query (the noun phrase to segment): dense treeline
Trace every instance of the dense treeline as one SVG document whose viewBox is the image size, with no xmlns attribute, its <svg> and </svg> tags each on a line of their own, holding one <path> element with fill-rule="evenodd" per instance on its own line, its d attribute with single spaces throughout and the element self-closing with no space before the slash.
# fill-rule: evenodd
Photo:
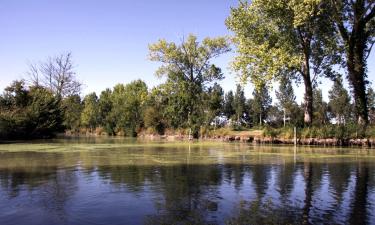
<svg viewBox="0 0 375 225">
<path fill-rule="evenodd" d="M 6 88 L 4 93 L 0 98 L 1 113 L 0 118 L 1 138 L 16 138 L 47 137 L 62 131 L 99 133 L 108 135 L 135 136 L 141 132 L 164 134 L 168 130 L 179 131 L 187 134 L 191 131 L 195 136 L 220 127 L 229 127 L 236 130 L 262 126 L 273 127 L 295 126 L 300 127 L 304 126 L 304 106 L 297 104 L 291 80 L 283 76 L 276 94 L 276 103 L 272 104 L 272 100 L 269 91 L 265 86 L 260 89 L 254 89 L 251 99 L 246 99 L 242 85 L 237 85 L 236 90 L 225 93 L 220 85 L 215 82 L 209 82 L 202 84 L 193 93 L 195 99 L 190 100 L 190 93 L 185 81 L 172 81 L 168 78 L 166 82 L 151 89 L 141 80 L 136 80 L 126 84 L 117 84 L 113 88 L 102 91 L 99 96 L 95 93 L 88 94 L 82 99 L 77 93 L 62 96 L 47 86 L 38 85 L 34 83 L 28 86 L 24 81 L 16 81 Z M 355 124 L 356 120 L 354 106 L 348 91 L 344 88 L 342 78 L 337 76 L 329 93 L 329 102 L 323 101 L 321 89 L 314 89 L 314 103 L 313 108 L 314 118 L 313 125 L 320 126 L 334 123 L 347 126 Z M 375 124 L 375 94 L 370 87 L 368 93 L 370 115 L 370 122 Z"/>
<path fill-rule="evenodd" d="M 70 53 L 50 58 L 43 63 L 31 65 L 27 81 L 16 81 L 6 88 L 0 99 L 0 138 L 45 137 L 64 130 L 79 132 L 104 133 L 110 135 L 136 136 L 141 132 L 164 134 L 167 131 L 180 131 L 196 137 L 221 127 L 230 127 L 234 129 L 242 129 L 254 127 L 283 127 L 287 126 L 308 127 L 322 127 L 327 126 L 350 127 L 357 137 L 365 134 L 369 124 L 374 124 L 375 116 L 375 94 L 367 78 L 367 59 L 375 42 L 375 5 L 372 1 L 296 0 L 280 1 L 256 0 L 249 2 L 241 1 L 237 7 L 232 9 L 226 21 L 227 28 L 235 34 L 230 40 L 222 37 L 208 38 L 198 41 L 194 35 L 190 35 L 180 43 L 161 40 L 149 46 L 149 60 L 161 63 L 155 75 L 165 78 L 165 83 L 150 89 L 142 79 L 125 84 L 119 84 L 98 94 L 92 93 L 80 98 L 81 83 L 77 81 Z M 236 53 L 232 63 L 233 70 L 239 74 L 242 84 L 237 86 L 235 90 L 225 93 L 218 82 L 225 77 L 220 69 L 211 60 L 230 51 L 232 42 Z M 333 85 L 329 93 L 329 103 L 323 100 L 322 91 L 319 87 L 319 79 L 324 77 L 333 80 Z M 303 84 L 305 90 L 303 104 L 297 104 L 292 84 Z M 251 81 L 255 88 L 250 99 L 245 98 L 243 86 L 247 81 Z M 269 91 L 271 86 L 276 83 L 280 84 L 273 102 Z M 345 90 L 342 71 L 344 71 L 351 90 Z"/>
</svg>

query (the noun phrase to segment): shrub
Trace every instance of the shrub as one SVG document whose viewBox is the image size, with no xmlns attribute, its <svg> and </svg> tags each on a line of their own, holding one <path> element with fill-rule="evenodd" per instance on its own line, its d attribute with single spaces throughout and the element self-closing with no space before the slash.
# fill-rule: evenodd
<svg viewBox="0 0 375 225">
<path fill-rule="evenodd" d="M 282 131 L 276 128 L 271 128 L 273 127 L 266 126 L 264 130 L 263 131 L 263 136 L 265 137 L 269 137 L 274 138 L 278 137 L 278 134 L 279 136 L 281 132 Z"/>
</svg>

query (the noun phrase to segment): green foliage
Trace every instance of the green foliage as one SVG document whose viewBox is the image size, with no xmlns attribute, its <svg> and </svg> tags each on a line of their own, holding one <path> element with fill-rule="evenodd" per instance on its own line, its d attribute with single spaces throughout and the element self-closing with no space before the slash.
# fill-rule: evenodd
<svg viewBox="0 0 375 225">
<path fill-rule="evenodd" d="M 116 125 L 115 132 L 122 132 L 128 136 L 136 136 L 138 131 L 143 127 L 143 115 L 148 95 L 148 91 L 147 86 L 142 80 L 137 80 L 125 85 L 119 84 L 114 87 L 111 97 L 112 101 L 112 109 L 110 115 Z"/>
<path fill-rule="evenodd" d="M 53 95 L 50 91 L 40 86 L 34 86 L 27 88 L 24 81 L 16 81 L 6 88 L 2 98 L 1 97 L 0 114 L 0 139 L 16 139 L 23 138 L 48 137 L 53 136 L 54 133 L 62 130 L 62 125 L 63 115 L 60 106 L 60 100 Z"/>
<path fill-rule="evenodd" d="M 223 113 L 227 118 L 231 118 L 235 113 L 234 104 L 234 98 L 233 91 L 230 91 L 226 93 L 224 98 Z"/>
<path fill-rule="evenodd" d="M 292 114 L 294 106 L 295 108 L 296 106 L 295 97 L 292 84 L 290 77 L 283 75 L 285 76 L 281 76 L 280 81 L 280 83 L 278 91 L 276 91 L 276 96 L 279 102 L 279 104 L 283 112 L 284 127 L 286 125 L 286 121 L 287 119 L 292 120 L 290 119 L 296 115 Z"/>
<path fill-rule="evenodd" d="M 91 93 L 91 94 L 86 95 L 83 101 L 83 108 L 81 116 L 81 121 L 82 125 L 86 127 L 91 129 L 91 131 L 97 126 L 98 122 L 98 99 L 95 93 Z"/>
<path fill-rule="evenodd" d="M 331 124 L 317 126 L 313 126 L 301 128 L 297 128 L 297 137 L 303 139 L 312 138 L 325 139 L 329 139 L 334 138 L 340 140 L 344 140 L 360 138 L 370 138 L 375 136 L 375 131 L 374 126 L 364 130 L 364 127 L 351 122 L 344 125 L 342 124 L 339 125 Z M 275 128 L 270 126 L 266 126 L 263 130 L 263 136 L 266 137 L 277 138 L 294 139 L 294 128 L 290 126 L 279 128 Z"/>
<path fill-rule="evenodd" d="M 216 123 L 215 118 L 220 115 L 224 104 L 224 92 L 222 88 L 219 84 L 215 83 L 214 84 L 213 86 L 208 88 L 204 95 L 205 96 L 204 109 L 205 121 L 205 125 L 208 127 L 211 123 L 215 122 L 216 127 Z"/>
<path fill-rule="evenodd" d="M 163 120 L 161 113 L 156 107 L 150 106 L 146 108 L 144 115 L 144 123 L 145 127 L 154 129 L 158 134 L 164 134 L 166 126 Z"/>
<path fill-rule="evenodd" d="M 236 92 L 235 92 L 233 105 L 234 107 L 235 115 L 237 122 L 238 125 L 241 125 L 241 121 L 244 115 L 245 111 L 246 98 L 245 97 L 243 88 L 241 85 L 237 84 L 236 88 Z"/>
<path fill-rule="evenodd" d="M 268 137 L 275 138 L 279 136 L 281 132 L 280 131 L 279 129 L 271 128 L 273 127 L 266 126 L 263 130 L 263 135 L 264 137 Z"/>
<path fill-rule="evenodd" d="M 214 81 L 223 79 L 223 75 L 220 69 L 210 62 L 211 59 L 215 58 L 224 53 L 230 51 L 229 45 L 226 39 L 221 37 L 217 38 L 206 38 L 200 43 L 194 35 L 190 35 L 178 45 L 173 42 L 168 42 L 165 40 L 160 40 L 156 43 L 149 46 L 150 53 L 149 56 L 151 61 L 163 62 L 155 74 L 158 76 L 167 76 L 167 81 L 164 87 L 169 95 L 168 104 L 169 102 L 168 114 L 181 115 L 172 119 L 172 127 L 181 126 L 180 122 L 186 127 L 190 127 L 194 136 L 198 136 L 199 130 L 204 121 L 203 116 L 204 109 L 202 108 L 204 96 L 203 92 L 206 88 L 207 84 Z"/>
<path fill-rule="evenodd" d="M 375 123 L 375 93 L 374 91 L 370 86 L 367 90 L 367 103 L 369 114 L 369 121 L 371 125 L 374 125 Z"/>
<path fill-rule="evenodd" d="M 268 110 L 267 115 L 267 124 L 274 127 L 278 127 L 282 126 L 283 122 L 283 114 L 284 116 L 283 110 L 279 110 L 281 109 L 277 106 L 275 106 L 271 105 Z"/>
<path fill-rule="evenodd" d="M 113 135 L 115 134 L 115 130 L 116 122 L 114 119 L 113 114 L 111 113 L 113 109 L 112 92 L 111 90 L 107 88 L 107 89 L 101 92 L 98 103 L 98 118 L 100 126 L 103 127 L 104 131 L 109 135 Z"/>
<path fill-rule="evenodd" d="M 315 126 L 303 128 L 303 129 L 298 131 L 298 135 L 302 138 L 335 138 L 341 140 L 343 140 L 361 138 L 369 137 L 369 136 L 363 128 L 363 127 L 358 125 L 354 123 L 348 123 L 345 125 L 335 125 L 331 124 L 322 126 Z"/>
<path fill-rule="evenodd" d="M 339 62 L 336 53 L 337 50 L 335 41 L 332 41 L 333 31 L 332 25 L 327 18 L 329 12 L 323 7 L 321 7 L 321 0 L 310 0 L 298 1 L 290 0 L 286 1 L 282 0 L 255 0 L 250 2 L 244 1 L 240 1 L 238 7 L 231 9 L 230 16 L 226 19 L 226 24 L 229 29 L 234 32 L 234 36 L 233 40 L 236 46 L 237 54 L 233 61 L 232 66 L 233 70 L 239 74 L 243 82 L 250 80 L 255 86 L 259 90 L 265 85 L 275 80 L 282 75 L 286 75 L 291 78 L 304 81 L 305 89 L 305 123 L 311 123 L 312 119 L 312 84 L 314 84 L 318 75 L 331 77 L 335 75 L 331 66 Z M 314 76 L 309 75 L 311 71 L 314 71 Z"/>
<path fill-rule="evenodd" d="M 348 0 L 337 1 L 331 0 L 332 1 L 327 1 L 330 12 L 330 16 L 329 20 L 334 22 L 334 40 L 341 43 L 341 50 L 342 58 L 345 59 L 345 69 L 347 70 L 348 80 L 351 86 L 356 111 L 357 123 L 363 125 L 367 125 L 368 121 L 368 111 L 366 94 L 367 76 L 367 59 L 370 54 L 375 41 L 375 5 L 373 0 L 350 1 Z"/>
<path fill-rule="evenodd" d="M 72 95 L 67 97 L 62 100 L 61 105 L 62 108 L 64 113 L 63 112 L 64 118 L 63 125 L 66 129 L 73 130 L 77 131 L 80 127 L 82 107 L 81 99 L 79 95 Z"/>
<path fill-rule="evenodd" d="M 265 85 L 264 85 L 259 88 L 261 89 L 255 89 L 253 92 L 253 99 L 251 102 L 251 106 L 252 114 L 254 118 L 253 121 L 257 123 L 258 125 L 262 125 L 263 123 L 267 118 L 267 114 L 272 102 L 272 100 Z"/>
<path fill-rule="evenodd" d="M 210 63 L 210 59 L 215 58 L 220 55 L 229 51 L 230 51 L 229 45 L 226 39 L 221 37 L 215 38 L 205 38 L 200 44 L 197 40 L 197 37 L 193 35 L 189 35 L 185 41 L 184 39 L 180 45 L 178 45 L 173 42 L 168 42 L 163 39 L 154 44 L 149 45 L 150 54 L 149 55 L 151 61 L 163 62 L 163 65 L 157 70 L 156 75 L 161 76 L 166 76 L 170 79 L 172 75 L 178 75 L 180 79 L 201 84 L 205 82 L 209 82 L 222 79 L 223 75 L 220 68 L 216 67 L 214 64 Z"/>
<path fill-rule="evenodd" d="M 314 111 L 314 119 L 315 117 L 313 124 L 316 125 L 322 125 L 327 124 L 329 120 L 328 117 L 328 104 L 323 100 L 322 93 L 321 89 L 314 89 L 313 93 L 314 99 L 313 109 Z"/>
<path fill-rule="evenodd" d="M 330 110 L 336 119 L 337 123 L 340 124 L 345 124 L 350 118 L 351 110 L 350 97 L 346 89 L 344 88 L 342 79 L 339 75 L 334 81 L 332 88 L 329 92 L 329 106 Z"/>
</svg>

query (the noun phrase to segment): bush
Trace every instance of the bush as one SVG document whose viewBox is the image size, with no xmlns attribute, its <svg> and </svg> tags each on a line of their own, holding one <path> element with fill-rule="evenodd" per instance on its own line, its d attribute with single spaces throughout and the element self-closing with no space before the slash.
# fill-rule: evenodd
<svg viewBox="0 0 375 225">
<path fill-rule="evenodd" d="M 280 129 L 280 134 L 278 135 L 282 138 L 289 139 L 293 139 L 294 137 L 294 128 L 292 127 L 284 127 Z"/>
<path fill-rule="evenodd" d="M 276 138 L 277 137 L 280 135 L 281 131 L 280 129 L 274 128 L 268 126 L 267 125 L 263 131 L 263 136 L 266 137 Z"/>
<path fill-rule="evenodd" d="M 220 129 L 216 129 L 212 134 L 215 136 L 222 136 L 220 137 L 228 135 L 231 133 L 231 129 L 229 128 L 218 128 Z"/>
</svg>

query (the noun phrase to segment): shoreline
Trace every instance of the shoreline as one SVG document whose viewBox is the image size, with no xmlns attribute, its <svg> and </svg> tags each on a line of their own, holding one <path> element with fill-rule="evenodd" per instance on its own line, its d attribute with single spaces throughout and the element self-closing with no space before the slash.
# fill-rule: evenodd
<svg viewBox="0 0 375 225">
<path fill-rule="evenodd" d="M 354 147 L 364 147 L 375 148 L 375 139 L 364 138 L 352 139 L 323 138 L 297 138 L 297 145 L 323 146 L 331 146 Z M 224 135 L 226 136 L 202 137 L 198 138 L 197 140 L 210 141 L 233 142 L 237 142 L 257 144 L 267 144 L 294 145 L 294 139 L 278 138 L 264 137 L 244 136 Z M 172 141 L 183 140 L 189 140 L 189 137 L 185 135 L 144 135 L 137 137 L 140 138 L 152 140 L 168 140 Z"/>
<path fill-rule="evenodd" d="M 189 137 L 189 135 L 179 134 L 170 134 L 166 135 L 152 134 L 145 134 L 143 133 L 134 138 L 140 139 L 156 141 L 160 140 L 173 141 L 187 141 L 191 140 L 206 141 L 231 142 L 236 142 L 256 144 L 290 145 L 294 145 L 294 139 L 282 138 L 274 137 L 276 138 L 258 136 L 244 135 L 226 135 L 206 136 L 202 136 L 196 139 Z M 314 146 L 321 146 L 344 147 L 360 147 L 375 148 L 375 139 L 371 138 L 342 139 L 332 138 L 297 138 L 297 145 Z M 124 137 L 122 136 L 110 136 L 103 134 L 99 135 L 90 133 L 82 134 L 68 134 L 66 133 L 58 136 L 63 137 Z"/>
<path fill-rule="evenodd" d="M 203 136 L 194 139 L 188 136 L 190 135 L 178 134 L 170 134 L 166 135 L 152 134 L 145 134 L 143 133 L 134 138 L 143 140 L 158 141 L 164 140 L 167 141 L 203 141 L 243 143 L 247 143 L 256 145 L 259 144 L 282 145 L 294 145 L 294 139 L 282 138 L 275 137 L 275 138 L 259 136 L 243 135 L 225 135 L 207 136 Z M 373 138 L 340 139 L 334 138 L 297 138 L 297 146 L 316 146 L 339 147 L 354 147 L 375 148 L 375 139 Z M 124 138 L 128 138 L 125 136 L 112 136 L 104 134 L 84 133 L 76 133 L 66 132 L 64 133 L 59 133 L 54 137 L 61 138 L 98 138 L 104 137 Z M 23 140 L 0 140 L 0 144 L 12 143 L 17 142 Z M 44 140 L 48 140 L 50 138 L 40 138 Z M 28 140 L 35 140 L 33 139 L 25 139 Z"/>
</svg>

